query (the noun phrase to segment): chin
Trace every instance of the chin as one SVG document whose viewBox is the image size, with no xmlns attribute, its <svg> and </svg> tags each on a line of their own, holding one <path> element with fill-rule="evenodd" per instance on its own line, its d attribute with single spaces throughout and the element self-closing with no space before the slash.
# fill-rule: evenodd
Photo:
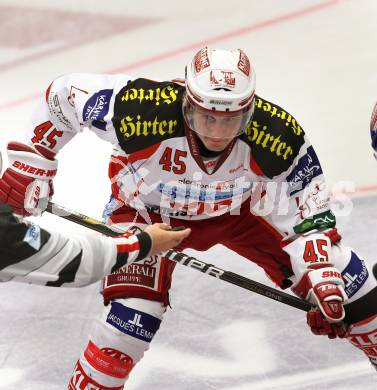
<svg viewBox="0 0 377 390">
<path fill-rule="evenodd" d="M 201 139 L 206 148 L 209 150 L 217 152 L 223 151 L 231 141 L 232 140 L 214 139 L 209 139 L 205 137 L 202 137 Z"/>
</svg>

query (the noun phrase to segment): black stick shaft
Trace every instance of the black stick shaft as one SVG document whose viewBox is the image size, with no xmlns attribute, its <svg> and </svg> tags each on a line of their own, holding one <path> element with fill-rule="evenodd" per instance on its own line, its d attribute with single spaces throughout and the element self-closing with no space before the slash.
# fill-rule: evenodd
<svg viewBox="0 0 377 390">
<path fill-rule="evenodd" d="M 197 270 L 211 276 L 235 285 L 247 290 L 251 291 L 277 301 L 304 311 L 309 311 L 312 306 L 307 302 L 288 294 L 245 277 L 229 271 L 226 271 L 216 266 L 209 264 L 180 252 L 170 250 L 164 255 L 169 259 L 183 265 Z"/>
<path fill-rule="evenodd" d="M 229 271 L 226 271 L 216 266 L 209 264 L 180 252 L 173 250 L 169 250 L 165 255 L 168 259 L 180 264 L 197 270 L 208 275 L 219 279 L 266 297 L 304 311 L 309 311 L 312 306 L 307 302 L 291 295 L 278 290 Z M 99 221 L 68 209 L 48 201 L 47 211 L 62 218 L 81 225 L 85 227 L 111 237 L 117 236 L 126 232 L 114 226 L 109 226 Z"/>
</svg>

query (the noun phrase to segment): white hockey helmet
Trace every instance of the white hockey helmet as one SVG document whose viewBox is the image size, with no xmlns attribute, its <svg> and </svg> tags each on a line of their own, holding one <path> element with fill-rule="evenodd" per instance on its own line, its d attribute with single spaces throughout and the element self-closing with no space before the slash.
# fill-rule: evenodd
<svg viewBox="0 0 377 390">
<path fill-rule="evenodd" d="M 255 73 L 246 54 L 241 50 L 226 50 L 203 47 L 186 67 L 186 94 L 183 105 L 183 112 L 186 122 L 193 131 L 203 135 L 208 135 L 207 130 L 194 121 L 194 112 L 213 117 L 211 119 L 222 118 L 228 122 L 239 123 L 238 127 L 227 134 L 218 134 L 218 138 L 233 138 L 245 131 L 246 124 L 253 112 L 254 108 L 255 80 Z"/>
</svg>

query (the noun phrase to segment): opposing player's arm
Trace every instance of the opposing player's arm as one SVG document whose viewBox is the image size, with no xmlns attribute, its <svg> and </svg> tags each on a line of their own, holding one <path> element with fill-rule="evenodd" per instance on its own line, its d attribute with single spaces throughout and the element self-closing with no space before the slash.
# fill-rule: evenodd
<svg viewBox="0 0 377 390">
<path fill-rule="evenodd" d="M 0 204 L 0 281 L 8 281 L 12 280 L 57 287 L 63 286 L 72 287 L 78 287 L 90 284 L 125 265 L 137 261 L 171 248 L 179 244 L 190 232 L 189 228 L 179 232 L 170 231 L 165 224 L 156 224 L 149 227 L 143 232 L 136 234 L 129 234 L 114 238 L 99 236 L 80 236 L 69 238 L 56 232 L 50 232 L 41 228 L 37 225 L 21 223 L 12 213 L 8 205 Z"/>
<path fill-rule="evenodd" d="M 371 117 L 370 126 L 370 131 L 372 142 L 372 147 L 374 151 L 374 155 L 377 160 L 377 103 L 376 103 L 373 110 Z"/>
</svg>

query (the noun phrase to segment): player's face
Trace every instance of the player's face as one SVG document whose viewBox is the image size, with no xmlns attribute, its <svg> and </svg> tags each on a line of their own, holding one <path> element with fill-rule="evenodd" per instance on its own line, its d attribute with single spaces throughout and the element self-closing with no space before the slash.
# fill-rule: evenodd
<svg viewBox="0 0 377 390">
<path fill-rule="evenodd" d="M 214 151 L 220 151 L 224 150 L 234 137 L 238 136 L 242 121 L 242 115 L 218 115 L 214 113 L 203 111 L 195 111 L 192 118 L 195 131 L 206 147 L 208 149 Z"/>
</svg>

